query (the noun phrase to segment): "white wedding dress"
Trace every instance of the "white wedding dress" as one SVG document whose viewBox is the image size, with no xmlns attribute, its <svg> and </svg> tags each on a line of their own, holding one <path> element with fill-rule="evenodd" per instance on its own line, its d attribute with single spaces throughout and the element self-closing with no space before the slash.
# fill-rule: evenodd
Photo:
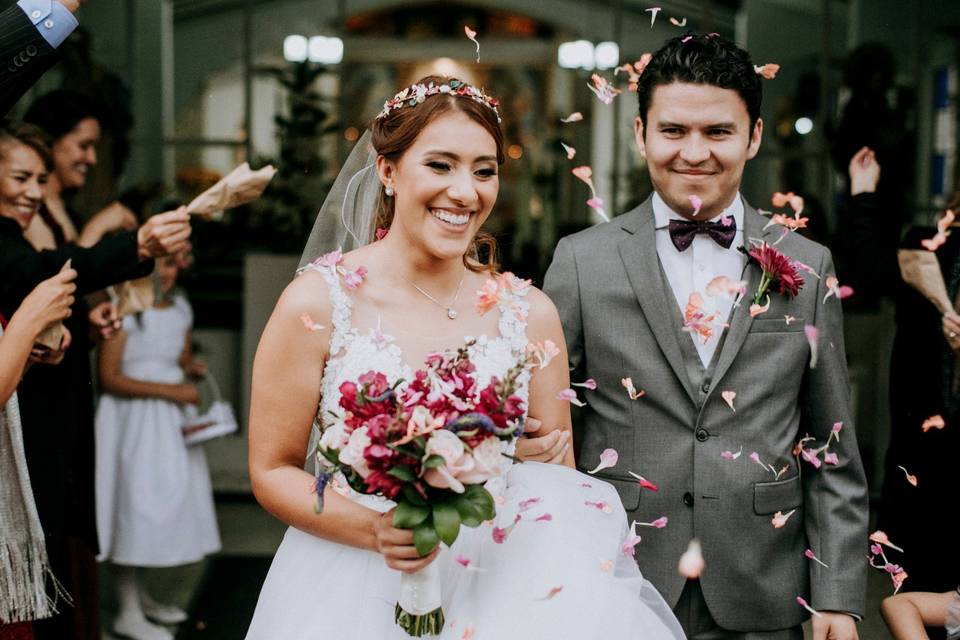
<svg viewBox="0 0 960 640">
<path fill-rule="evenodd" d="M 564 466 L 533 463 L 514 464 L 504 456 L 504 475 L 486 484 L 498 503 L 496 521 L 462 529 L 452 548 L 443 549 L 437 560 L 442 578 L 442 597 L 446 623 L 441 638 L 484 640 L 535 639 L 616 640 L 630 638 L 653 640 L 685 638 L 677 620 L 654 587 L 643 578 L 632 556 L 620 552 L 628 533 L 627 518 L 615 489 L 607 483 Z M 394 623 L 394 608 L 399 593 L 400 573 L 388 568 L 379 554 L 322 539 L 291 527 L 286 533 L 265 581 L 247 637 L 251 640 L 402 640 L 410 637 Z M 364 331 L 351 327 L 351 301 L 332 268 L 310 265 L 328 281 L 333 309 L 330 357 L 324 370 L 320 416 L 339 412 L 340 384 L 375 369 L 392 381 L 413 377 L 393 339 L 374 330 Z M 526 347 L 525 322 L 515 312 L 501 313 L 498 337 L 479 337 L 469 351 L 479 381 L 502 375 L 516 362 L 516 353 Z M 357 494 L 340 481 L 337 490 L 369 508 L 386 512 L 395 503 L 375 496 Z M 494 541 L 494 526 L 508 531 L 505 541 Z"/>
</svg>

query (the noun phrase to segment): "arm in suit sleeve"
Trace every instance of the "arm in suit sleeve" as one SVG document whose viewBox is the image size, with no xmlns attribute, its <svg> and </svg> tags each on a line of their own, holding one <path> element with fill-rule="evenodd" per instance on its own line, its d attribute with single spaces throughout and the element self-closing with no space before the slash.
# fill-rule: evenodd
<svg viewBox="0 0 960 640">
<path fill-rule="evenodd" d="M 15 5 L 0 13 L 0 116 L 5 116 L 17 101 L 40 77 L 46 71 L 58 61 L 59 56 L 55 49 L 50 45 L 19 6 Z"/>
<path fill-rule="evenodd" d="M 840 463 L 815 469 L 801 459 L 804 497 L 804 525 L 811 549 L 830 569 L 825 568 L 814 562 L 809 563 L 812 606 L 816 609 L 850 613 L 860 617 L 864 616 L 867 569 L 866 554 L 868 542 L 868 500 L 866 480 L 859 453 L 850 408 L 850 396 L 844 344 L 842 308 L 835 296 L 823 302 L 827 290 L 823 280 L 836 273 L 829 250 L 825 250 L 819 269 L 822 278 L 818 282 L 813 315 L 819 334 L 817 367 L 806 372 L 799 399 L 801 411 L 800 433 L 816 437 L 816 447 L 826 443 L 836 422 L 844 423 L 838 437 L 831 444 L 828 452 L 837 454 Z"/>
<path fill-rule="evenodd" d="M 24 243 L 14 243 L 4 238 L 0 243 L 0 301 L 4 309 L 16 308 L 27 294 L 40 282 L 56 274 L 67 260 L 72 260 L 72 266 L 78 273 L 76 281 L 78 295 L 87 294 L 128 279 L 147 275 L 153 270 L 153 260 L 140 261 L 138 256 L 136 231 L 129 231 L 105 238 L 96 245 L 90 248 L 68 245 L 57 249 L 37 252 Z"/>
<path fill-rule="evenodd" d="M 562 238 L 556 247 L 552 261 L 545 275 L 543 290 L 552 301 L 558 310 L 567 346 L 569 365 L 572 371 L 578 371 L 585 367 L 585 359 L 580 296 L 580 285 L 577 270 L 576 259 L 571 242 L 566 238 Z"/>
</svg>

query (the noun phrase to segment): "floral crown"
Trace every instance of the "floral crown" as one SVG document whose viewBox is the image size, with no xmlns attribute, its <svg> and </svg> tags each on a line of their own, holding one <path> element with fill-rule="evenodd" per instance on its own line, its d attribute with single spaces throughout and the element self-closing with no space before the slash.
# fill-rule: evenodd
<svg viewBox="0 0 960 640">
<path fill-rule="evenodd" d="M 428 84 L 414 84 L 397 93 L 393 98 L 385 101 L 383 109 L 376 118 L 381 119 L 387 116 L 393 111 L 405 107 L 411 107 L 420 104 L 429 96 L 441 94 L 449 94 L 469 97 L 474 100 L 491 108 L 497 116 L 497 121 L 501 121 L 498 110 L 499 101 L 485 94 L 482 90 L 457 79 L 451 79 L 448 83 L 438 85 L 432 82 Z"/>
</svg>

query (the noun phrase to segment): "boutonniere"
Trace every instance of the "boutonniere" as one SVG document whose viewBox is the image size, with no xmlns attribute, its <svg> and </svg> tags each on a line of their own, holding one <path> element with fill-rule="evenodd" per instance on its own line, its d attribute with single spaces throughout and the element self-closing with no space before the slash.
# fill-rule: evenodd
<svg viewBox="0 0 960 640">
<path fill-rule="evenodd" d="M 770 305 L 769 292 L 772 288 L 776 288 L 780 294 L 795 297 L 804 284 L 804 280 L 798 271 L 796 263 L 775 248 L 764 242 L 755 245 L 748 249 L 740 247 L 750 260 L 756 263 L 762 271 L 762 275 L 760 283 L 753 295 L 753 304 L 750 309 L 751 318 L 768 310 Z"/>
</svg>

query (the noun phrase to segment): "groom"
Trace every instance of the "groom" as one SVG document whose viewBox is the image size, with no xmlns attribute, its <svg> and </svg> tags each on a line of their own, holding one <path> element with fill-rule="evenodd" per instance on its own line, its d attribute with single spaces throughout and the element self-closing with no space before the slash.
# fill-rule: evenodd
<svg viewBox="0 0 960 640">
<path fill-rule="evenodd" d="M 636 142 L 650 172 L 655 193 L 637 208 L 611 221 L 560 240 L 545 280 L 545 290 L 559 308 L 574 379 L 594 378 L 600 386 L 586 396 L 579 463 L 591 469 L 608 446 L 620 452 L 618 465 L 596 475 L 616 486 L 630 517 L 645 523 L 667 515 L 666 529 L 641 528 L 635 556 L 644 574 L 663 594 L 691 639 L 802 639 L 801 623 L 809 616 L 798 597 L 820 612 L 813 620 L 813 638 L 857 639 L 855 620 L 864 613 L 867 539 L 867 492 L 851 418 L 840 305 L 836 297 L 825 300 L 827 276 L 836 274 L 829 250 L 777 225 L 771 225 L 738 194 L 744 166 L 759 150 L 763 125 L 760 119 L 761 81 L 747 52 L 718 37 L 673 38 L 655 54 L 639 80 L 639 115 L 635 123 Z M 761 270 L 739 248 L 751 248 L 753 240 L 766 242 L 800 264 L 804 283 L 795 298 L 771 286 L 765 311 L 752 318 L 750 303 L 761 282 Z M 700 540 L 706 565 L 698 580 L 678 573 L 678 561 L 692 539 Z M 706 286 L 718 276 L 747 283 L 740 304 Z M 830 443 L 813 464 L 793 455 L 795 443 L 808 434 L 808 451 Z M 805 327 L 819 332 L 815 369 Z M 637 390 L 632 399 L 621 379 L 630 377 Z M 657 488 L 644 488 L 629 472 L 640 474 Z M 826 567 L 804 555 L 808 548 Z M 695 316 L 699 302 L 704 318 Z"/>
</svg>

